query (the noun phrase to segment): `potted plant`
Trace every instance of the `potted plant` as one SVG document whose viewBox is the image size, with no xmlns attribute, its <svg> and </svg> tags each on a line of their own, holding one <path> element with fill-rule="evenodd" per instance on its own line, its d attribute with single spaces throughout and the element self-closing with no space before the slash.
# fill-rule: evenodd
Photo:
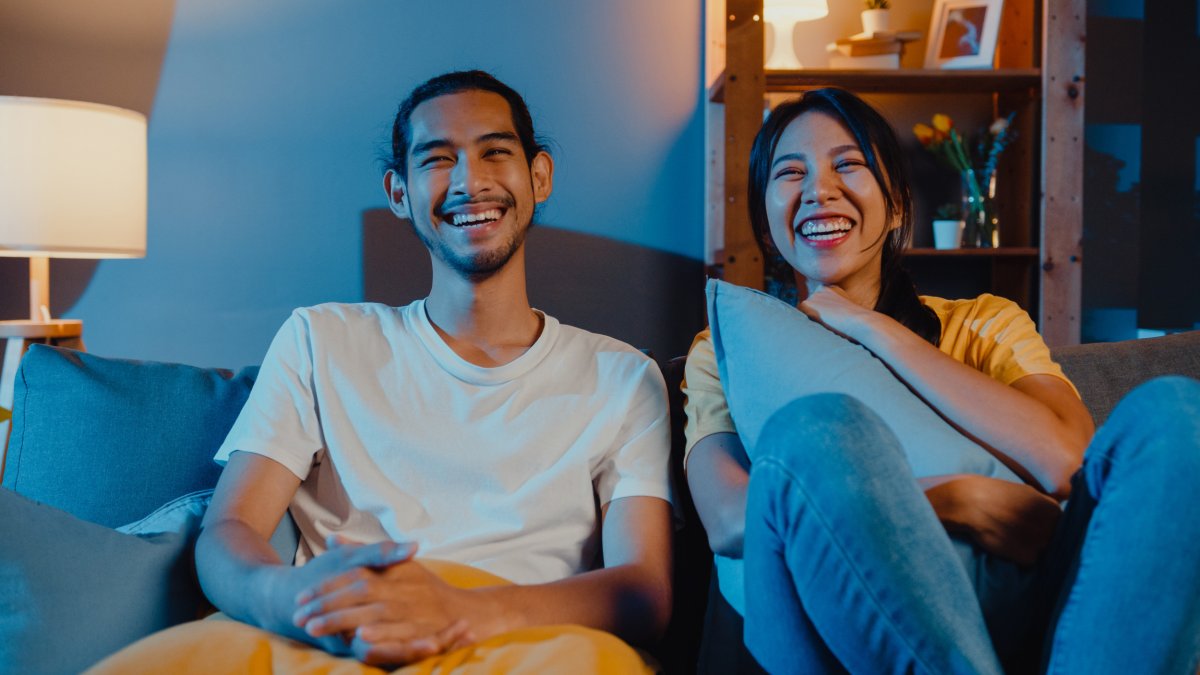
<svg viewBox="0 0 1200 675">
<path fill-rule="evenodd" d="M 965 224 L 961 217 L 961 206 L 956 203 L 946 203 L 936 208 L 935 218 L 932 222 L 934 249 L 953 249 L 960 248 L 963 228 Z"/>
<path fill-rule="evenodd" d="M 886 32 L 890 30 L 890 4 L 889 0 L 864 0 L 866 8 L 861 14 L 863 29 L 864 33 L 869 35 L 875 33 Z"/>
<path fill-rule="evenodd" d="M 961 218 L 966 222 L 961 244 L 965 247 L 999 247 L 999 224 L 994 202 L 996 169 L 1000 155 L 1014 137 L 1010 126 L 1014 113 L 1005 118 L 998 118 L 986 129 L 977 135 L 978 140 L 973 146 L 954 126 L 953 120 L 945 114 L 934 114 L 931 125 L 915 124 L 913 131 L 921 145 L 941 159 L 945 164 L 959 173 L 962 186 Z"/>
</svg>

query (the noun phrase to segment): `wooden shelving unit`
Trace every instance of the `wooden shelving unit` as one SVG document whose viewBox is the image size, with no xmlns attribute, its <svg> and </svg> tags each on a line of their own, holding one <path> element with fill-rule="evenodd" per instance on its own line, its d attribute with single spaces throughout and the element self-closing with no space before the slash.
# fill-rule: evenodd
<svg viewBox="0 0 1200 675">
<path fill-rule="evenodd" d="M 1023 93 L 1035 98 L 1041 85 L 1041 72 L 1033 68 L 1010 68 L 983 71 L 906 69 L 898 70 L 842 70 L 814 69 L 764 72 L 765 91 L 773 93 L 799 93 L 816 87 L 835 86 L 863 93 L 984 93 Z M 710 91 L 710 102 L 724 103 L 725 75 L 721 74 Z"/>
<path fill-rule="evenodd" d="M 752 235 L 744 206 L 749 149 L 760 124 L 765 94 L 793 94 L 824 86 L 837 86 L 864 94 L 939 95 L 991 95 L 995 110 L 1018 110 L 1018 141 L 1006 154 L 1001 167 L 1002 248 L 991 250 L 912 249 L 908 256 L 927 273 L 950 261 L 990 266 L 990 283 L 979 289 L 1010 297 L 1034 312 L 1043 335 L 1052 346 L 1079 342 L 1081 287 L 1084 26 L 1087 0 L 1005 0 L 995 70 L 827 70 L 763 71 L 762 0 L 708 0 L 709 31 L 715 32 L 717 16 L 725 34 L 708 38 L 709 50 L 723 54 L 723 66 L 709 84 L 708 139 L 708 231 L 721 230 L 724 244 L 709 256 L 729 282 L 763 288 L 764 263 Z"/>
<path fill-rule="evenodd" d="M 915 248 L 909 249 L 905 254 L 911 258 L 922 258 L 926 257 L 949 258 L 1021 258 L 1037 259 L 1040 251 L 1035 247 L 1002 247 L 991 249 L 949 249 Z"/>
</svg>

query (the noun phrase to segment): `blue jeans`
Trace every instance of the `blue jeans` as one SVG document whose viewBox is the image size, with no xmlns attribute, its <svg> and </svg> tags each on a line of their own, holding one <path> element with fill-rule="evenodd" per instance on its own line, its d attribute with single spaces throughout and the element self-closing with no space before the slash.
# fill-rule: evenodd
<svg viewBox="0 0 1200 675">
<path fill-rule="evenodd" d="M 796 400 L 774 415 L 765 426 L 751 471 L 745 540 L 746 615 L 744 640 L 754 657 L 771 673 L 993 673 L 1030 668 L 1052 673 L 1195 673 L 1200 660 L 1200 382 L 1172 376 L 1146 383 L 1127 396 L 1097 433 L 1074 480 L 1072 496 L 1051 545 L 1002 617 L 987 616 L 965 563 L 911 473 L 897 439 L 879 417 L 853 398 L 830 393 Z M 1023 637 L 1011 645 L 1003 666 L 992 638 L 999 632 Z"/>
</svg>

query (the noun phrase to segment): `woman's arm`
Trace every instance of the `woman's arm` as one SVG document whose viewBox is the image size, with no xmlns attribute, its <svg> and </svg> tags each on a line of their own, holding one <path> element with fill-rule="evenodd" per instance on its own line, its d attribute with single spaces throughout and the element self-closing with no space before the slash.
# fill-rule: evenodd
<svg viewBox="0 0 1200 675">
<path fill-rule="evenodd" d="M 696 442 L 688 457 L 686 475 L 696 510 L 704 526 L 710 547 L 716 554 L 732 558 L 742 558 L 745 524 L 746 502 L 750 463 L 737 433 L 722 432 L 708 435 Z"/>
<path fill-rule="evenodd" d="M 1049 543 L 1061 513 L 1057 501 L 1028 485 L 969 473 L 917 479 L 939 520 L 950 534 L 963 536 L 994 555 L 1025 565 L 1032 565 Z"/>
<path fill-rule="evenodd" d="M 1070 478 L 1081 464 L 1083 453 L 1094 430 L 1090 415 L 1067 383 L 1051 375 L 1027 375 L 1008 386 L 949 357 L 890 317 L 855 304 L 837 288 L 825 287 L 812 294 L 800 307 L 806 314 L 866 347 L 956 427 L 982 444 L 1029 483 L 1051 496 L 1066 498 L 1070 489 Z"/>
</svg>

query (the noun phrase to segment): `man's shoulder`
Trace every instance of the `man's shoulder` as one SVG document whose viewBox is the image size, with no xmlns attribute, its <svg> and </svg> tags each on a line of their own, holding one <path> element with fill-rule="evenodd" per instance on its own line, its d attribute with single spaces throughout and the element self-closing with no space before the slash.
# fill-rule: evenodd
<svg viewBox="0 0 1200 675">
<path fill-rule="evenodd" d="M 631 362 L 640 363 L 652 360 L 647 354 L 625 342 L 613 337 L 566 324 L 559 324 L 559 341 L 573 348 L 593 354 L 614 354 L 627 355 Z"/>
<path fill-rule="evenodd" d="M 644 352 L 619 339 L 580 328 L 563 324 L 559 326 L 557 345 L 551 357 L 559 360 L 554 366 L 574 369 L 587 368 L 608 381 L 638 381 L 644 379 L 649 372 L 661 377 L 655 361 Z"/>
<path fill-rule="evenodd" d="M 301 322 L 313 328 L 333 328 L 339 326 L 358 327 L 364 324 L 379 324 L 384 321 L 393 322 L 402 318 L 416 304 L 400 307 L 394 307 L 380 303 L 368 302 L 356 303 L 329 302 L 308 306 L 300 307 L 293 310 L 291 320 Z"/>
</svg>

